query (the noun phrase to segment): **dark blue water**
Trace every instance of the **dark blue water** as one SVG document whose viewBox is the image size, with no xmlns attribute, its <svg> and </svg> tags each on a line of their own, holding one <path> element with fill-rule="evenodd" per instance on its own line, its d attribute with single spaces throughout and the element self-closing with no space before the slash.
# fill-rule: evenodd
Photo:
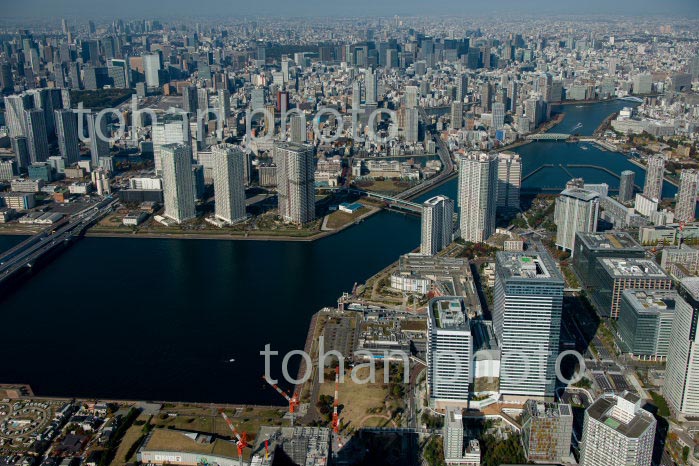
<svg viewBox="0 0 699 466">
<path fill-rule="evenodd" d="M 419 244 L 419 219 L 384 211 L 338 234 L 313 243 L 242 241 L 122 239 L 84 238 L 25 282 L 0 303 L 3 336 L 0 340 L 0 382 L 29 383 L 38 395 L 106 397 L 140 399 L 268 403 L 280 403 L 278 395 L 260 382 L 264 363 L 259 353 L 267 342 L 281 354 L 304 346 L 310 316 L 322 307 L 335 305 L 337 297 Z M 596 163 L 618 172 L 628 168 L 638 172 L 637 183 L 642 185 L 644 172 L 621 155 L 561 142 L 536 142 L 516 149 L 522 156 L 525 175 L 543 163 Z M 579 121 L 585 123 L 579 132 L 592 132 L 603 118 L 623 105 L 612 103 L 581 107 L 564 106 L 567 117 L 556 131 L 565 132 Z M 523 182 L 524 187 L 562 187 L 569 178 L 560 168 L 540 172 Z M 589 182 L 606 182 L 616 187 L 616 179 L 599 171 L 575 171 Z M 427 193 L 424 198 L 440 193 L 456 197 L 456 180 Z M 10 247 L 22 238 L 0 236 L 0 251 Z M 280 357 L 271 366 L 280 374 Z"/>
<path fill-rule="evenodd" d="M 588 183 L 606 183 L 613 189 L 618 189 L 619 179 L 601 170 L 586 168 L 567 168 L 568 172 L 559 165 L 594 165 L 604 167 L 619 175 L 625 169 L 636 172 L 635 183 L 642 189 L 645 179 L 645 170 L 631 162 L 627 157 L 620 153 L 605 151 L 590 143 L 569 143 L 558 141 L 537 141 L 512 150 L 522 156 L 523 190 L 550 189 L 549 193 L 555 193 L 554 189 L 563 189 L 571 177 L 582 177 Z M 565 119 L 549 131 L 553 132 L 568 133 L 574 132 L 583 136 L 592 134 L 602 121 L 610 114 L 634 103 L 613 101 L 610 102 L 582 105 L 572 105 L 554 106 L 554 112 L 565 112 Z M 417 200 L 422 201 L 436 194 L 443 194 L 455 199 L 457 194 L 457 181 L 453 180 L 437 188 L 431 193 L 422 196 Z M 665 181 L 663 189 L 663 198 L 673 198 L 678 189 Z M 543 165 L 556 165 L 555 167 L 545 168 L 528 177 L 527 176 Z M 583 124 L 579 129 L 573 130 L 579 123 Z"/>
<path fill-rule="evenodd" d="M 0 344 L 0 382 L 30 383 L 37 394 L 63 396 L 91 396 L 139 399 L 280 403 L 279 395 L 261 384 L 264 365 L 259 353 L 267 342 L 282 355 L 291 350 L 303 348 L 311 315 L 324 306 L 333 306 L 340 295 L 419 244 L 419 219 L 383 212 L 340 234 L 313 243 L 283 242 L 84 238 L 24 283 L 14 293 L 0 303 L 4 331 Z M 0 249 L 7 249 L 18 239 L 0 236 Z M 280 358 L 275 359 L 279 376 Z"/>
</svg>

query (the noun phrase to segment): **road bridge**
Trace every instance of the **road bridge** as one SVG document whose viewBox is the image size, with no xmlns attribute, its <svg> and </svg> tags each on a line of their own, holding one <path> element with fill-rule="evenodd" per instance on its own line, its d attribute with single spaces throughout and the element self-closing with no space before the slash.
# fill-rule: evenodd
<svg viewBox="0 0 699 466">
<path fill-rule="evenodd" d="M 29 238 L 0 256 L 0 286 L 21 271 L 32 267 L 39 259 L 75 238 L 79 237 L 88 227 L 112 210 L 117 201 L 116 199 L 108 198 L 72 216 L 67 220 L 53 226 Z"/>
<path fill-rule="evenodd" d="M 567 140 L 572 135 L 564 133 L 539 133 L 535 134 L 530 134 L 524 137 L 529 140 Z"/>
</svg>

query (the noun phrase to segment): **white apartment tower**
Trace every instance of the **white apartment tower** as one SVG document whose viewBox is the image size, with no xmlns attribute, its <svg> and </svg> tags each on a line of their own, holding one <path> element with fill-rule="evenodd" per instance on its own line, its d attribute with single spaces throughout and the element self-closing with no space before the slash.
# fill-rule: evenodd
<svg viewBox="0 0 699 466">
<path fill-rule="evenodd" d="M 194 185 L 192 167 L 192 159 L 191 146 L 186 144 L 167 144 L 161 147 L 162 163 L 163 191 L 165 211 L 164 215 L 178 223 L 184 222 L 196 217 Z"/>
<path fill-rule="evenodd" d="M 422 212 L 421 246 L 420 253 L 424 255 L 434 255 L 451 243 L 453 236 L 453 223 L 454 201 L 444 196 L 436 196 L 429 199 L 423 203 Z"/>
<path fill-rule="evenodd" d="M 498 171 L 497 194 L 497 209 L 512 210 L 516 211 L 520 209 L 520 193 L 522 174 L 522 167 L 520 155 L 512 152 L 503 152 L 498 154 Z"/>
<path fill-rule="evenodd" d="M 315 167 L 313 150 L 311 146 L 294 143 L 282 143 L 274 144 L 274 159 L 277 165 L 277 184 L 279 215 L 287 222 L 299 224 L 304 224 L 315 220 L 315 194 L 314 177 Z"/>
<path fill-rule="evenodd" d="M 556 246 L 569 251 L 573 254 L 576 233 L 581 232 L 585 233 L 596 232 L 599 213 L 599 193 L 590 190 L 574 187 L 563 190 L 556 200 L 554 215 L 554 220 L 557 226 L 556 242 Z"/>
<path fill-rule="evenodd" d="M 215 217 L 223 221 L 232 224 L 244 219 L 246 215 L 244 176 L 245 155 L 238 147 L 228 144 L 212 145 L 212 157 L 215 204 Z"/>
<path fill-rule="evenodd" d="M 585 412 L 582 437 L 580 449 L 580 466 L 650 466 L 652 459 L 654 440 L 657 422 L 651 413 L 641 408 L 641 401 L 638 396 L 629 392 L 625 392 L 620 395 L 604 395 L 596 400 Z"/>
<path fill-rule="evenodd" d="M 459 181 L 458 188 L 459 224 L 461 237 L 466 241 L 483 242 L 494 233 L 497 195 L 498 160 L 496 154 L 487 154 L 483 152 L 471 152 L 459 158 Z"/>
<path fill-rule="evenodd" d="M 666 158 L 664 154 L 653 154 L 648 157 L 647 162 L 646 176 L 644 185 L 643 194 L 647 197 L 653 199 L 661 199 L 664 173 Z"/>
<path fill-rule="evenodd" d="M 699 171 L 694 169 L 685 169 L 681 171 L 680 180 L 680 185 L 675 212 L 675 222 L 693 222 L 695 219 L 697 192 L 699 188 Z"/>
</svg>

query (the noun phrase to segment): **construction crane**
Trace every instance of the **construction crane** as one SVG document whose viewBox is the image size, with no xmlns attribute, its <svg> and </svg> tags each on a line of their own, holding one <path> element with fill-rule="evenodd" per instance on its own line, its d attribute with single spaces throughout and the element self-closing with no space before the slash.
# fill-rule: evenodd
<svg viewBox="0 0 699 466">
<path fill-rule="evenodd" d="M 335 377 L 335 389 L 333 406 L 332 427 L 335 434 L 339 434 L 339 420 L 338 411 L 339 389 L 339 373 L 340 369 L 339 364 L 335 371 L 336 372 Z"/>
<path fill-rule="evenodd" d="M 282 396 L 286 399 L 289 405 L 289 410 L 291 421 L 291 425 L 293 428 L 294 424 L 295 412 L 299 405 L 299 401 L 297 393 L 295 391 L 293 396 L 290 396 L 283 390 L 277 385 L 273 383 L 265 376 L 261 377 L 278 392 Z"/>
<path fill-rule="evenodd" d="M 252 446 L 248 442 L 247 433 L 243 431 L 242 436 L 231 422 L 231 421 L 225 413 L 223 409 L 219 409 L 220 414 L 224 419 L 226 423 L 236 439 L 236 443 L 240 465 L 243 466 L 243 452 L 244 448 Z"/>
</svg>

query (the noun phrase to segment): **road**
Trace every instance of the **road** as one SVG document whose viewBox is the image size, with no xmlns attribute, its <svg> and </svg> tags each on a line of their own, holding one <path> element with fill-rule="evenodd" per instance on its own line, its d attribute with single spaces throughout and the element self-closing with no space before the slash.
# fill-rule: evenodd
<svg viewBox="0 0 699 466">
<path fill-rule="evenodd" d="M 113 209 L 117 201 L 114 199 L 108 198 L 74 215 L 66 222 L 58 224 L 43 231 L 0 256 L 0 284 L 20 270 L 25 267 L 31 267 L 36 260 L 62 243 L 82 233 L 87 227 Z"/>
</svg>

